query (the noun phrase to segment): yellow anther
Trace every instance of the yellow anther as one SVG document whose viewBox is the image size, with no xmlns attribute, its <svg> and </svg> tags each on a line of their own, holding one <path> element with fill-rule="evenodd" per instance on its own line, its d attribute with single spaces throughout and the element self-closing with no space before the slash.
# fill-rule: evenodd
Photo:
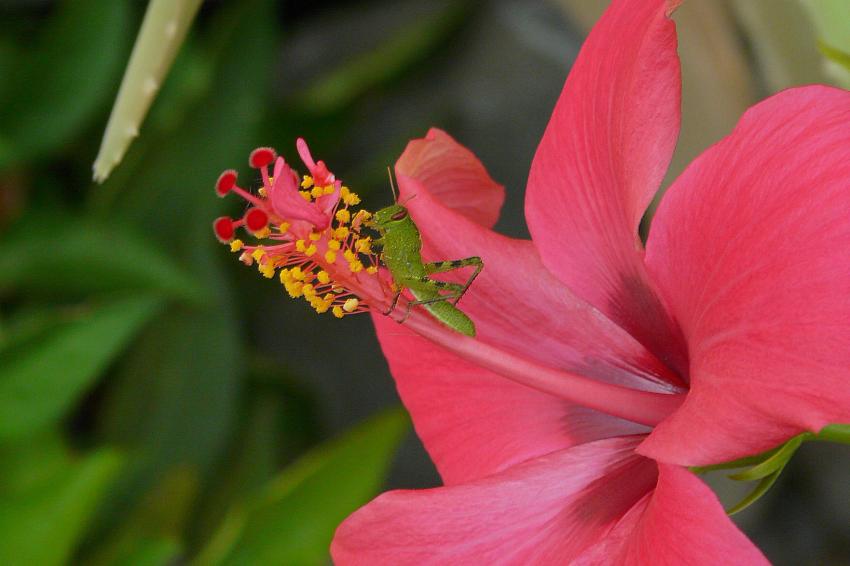
<svg viewBox="0 0 850 566">
<path fill-rule="evenodd" d="M 349 263 L 349 267 L 351 272 L 353 273 L 357 273 L 363 270 L 364 266 L 362 262 L 358 260 Z"/>
<path fill-rule="evenodd" d="M 295 246 L 297 251 L 300 252 L 304 253 L 306 249 L 306 245 L 305 240 L 301 239 L 296 241 Z"/>
<path fill-rule="evenodd" d="M 291 269 L 291 275 L 292 279 L 298 281 L 302 281 L 305 279 L 305 275 L 300 267 L 301 266 L 296 266 Z"/>
<path fill-rule="evenodd" d="M 350 313 L 356 310 L 359 305 L 359 300 L 356 298 L 350 298 L 346 300 L 342 307 L 344 311 Z"/>
<path fill-rule="evenodd" d="M 367 254 L 371 253 L 371 237 L 360 238 L 355 244 L 355 247 L 358 252 L 362 253 Z"/>
<path fill-rule="evenodd" d="M 337 240 L 330 240 L 327 242 L 327 246 L 329 249 L 337 251 L 341 248 L 341 242 Z"/>
<path fill-rule="evenodd" d="M 286 222 L 282 222 L 278 227 L 280 233 L 285 233 L 289 230 L 290 224 L 291 223 Z"/>
<path fill-rule="evenodd" d="M 251 254 L 251 257 L 255 260 L 259 261 L 266 254 L 265 250 L 261 247 L 257 247 Z"/>
<path fill-rule="evenodd" d="M 351 206 L 359 204 L 361 201 L 360 197 L 356 193 L 351 192 L 347 197 L 343 199 L 343 202 L 348 205 Z"/>
<path fill-rule="evenodd" d="M 260 238 L 260 239 L 268 237 L 271 233 L 271 232 L 268 226 L 266 226 L 260 230 L 253 233 L 253 234 L 256 238 Z"/>
<path fill-rule="evenodd" d="M 302 188 L 306 189 L 310 188 L 313 184 L 313 180 L 311 176 L 305 175 L 304 175 L 300 185 Z"/>
<path fill-rule="evenodd" d="M 333 185 L 328 185 L 324 187 L 324 193 L 325 195 L 329 195 L 334 193 L 336 189 Z"/>
<path fill-rule="evenodd" d="M 236 252 L 242 250 L 244 244 L 240 239 L 236 239 L 230 242 L 230 248 L 231 252 Z"/>
<path fill-rule="evenodd" d="M 279 273 L 279 278 L 281 283 L 284 284 L 290 283 L 294 281 L 290 269 L 282 269 Z"/>
<path fill-rule="evenodd" d="M 332 312 L 335 317 L 339 318 L 343 318 L 344 314 L 343 309 L 338 305 L 333 307 Z"/>
<path fill-rule="evenodd" d="M 321 187 L 316 186 L 311 189 L 311 193 L 310 193 L 313 198 L 317 199 L 323 195 L 324 193 L 323 188 Z"/>
<path fill-rule="evenodd" d="M 310 257 L 314 255 L 317 251 L 317 246 L 314 244 L 312 244 L 304 250 L 304 252 L 305 256 Z"/>
<path fill-rule="evenodd" d="M 321 239 L 322 235 L 321 233 L 313 232 L 312 231 L 309 235 L 309 239 L 312 241 L 317 241 Z"/>
<path fill-rule="evenodd" d="M 303 288 L 304 284 L 300 282 L 294 282 L 286 286 L 286 289 L 291 297 L 294 298 L 300 297 L 303 293 Z"/>
<path fill-rule="evenodd" d="M 264 198 L 268 196 L 267 190 L 264 188 L 266 187 L 262 187 L 258 189 L 258 193 L 261 197 L 265 197 Z"/>
<path fill-rule="evenodd" d="M 332 293 L 327 293 L 321 298 L 325 301 L 332 301 L 335 297 L 336 296 Z"/>
<path fill-rule="evenodd" d="M 308 283 L 309 284 L 304 284 L 302 288 L 302 291 L 305 297 L 315 297 L 316 293 L 313 285 Z"/>
<path fill-rule="evenodd" d="M 318 272 L 317 277 L 318 281 L 323 284 L 326 284 L 330 282 L 330 277 L 329 275 L 326 271 L 322 270 Z"/>
<path fill-rule="evenodd" d="M 331 304 L 316 296 L 312 296 L 308 297 L 305 297 L 313 308 L 320 314 L 326 312 L 329 308 Z"/>
<path fill-rule="evenodd" d="M 262 273 L 264 277 L 268 278 L 272 278 L 275 273 L 275 268 L 272 262 L 267 262 L 262 264 L 258 264 L 258 270 Z"/>
<path fill-rule="evenodd" d="M 378 272 L 378 267 L 376 266 L 371 266 L 367 268 L 366 269 L 367 273 L 372 274 L 374 274 Z"/>
<path fill-rule="evenodd" d="M 339 223 L 345 224 L 349 222 L 351 218 L 350 212 L 346 209 L 341 209 L 336 212 L 335 218 Z"/>
<path fill-rule="evenodd" d="M 357 259 L 357 255 L 352 250 L 348 249 L 346 249 L 343 253 L 345 259 L 350 262 L 354 261 Z"/>
<path fill-rule="evenodd" d="M 333 238 L 337 240 L 344 240 L 350 234 L 350 230 L 344 226 L 336 228 L 333 232 Z"/>
<path fill-rule="evenodd" d="M 305 201 L 310 202 L 311 202 L 312 198 L 312 196 L 310 192 L 305 190 L 300 190 L 299 193 L 304 199 Z"/>
<path fill-rule="evenodd" d="M 332 250 L 328 249 L 330 250 L 327 250 L 324 256 L 326 261 L 331 264 L 333 264 L 336 260 L 336 252 Z"/>
<path fill-rule="evenodd" d="M 355 218 L 359 218 L 361 221 L 365 221 L 371 218 L 372 214 L 368 211 L 364 209 L 361 209 L 356 213 Z"/>
</svg>

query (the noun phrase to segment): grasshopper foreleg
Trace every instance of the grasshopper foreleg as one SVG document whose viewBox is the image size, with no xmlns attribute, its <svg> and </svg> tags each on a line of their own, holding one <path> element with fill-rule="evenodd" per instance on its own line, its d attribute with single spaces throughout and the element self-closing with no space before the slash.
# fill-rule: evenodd
<svg viewBox="0 0 850 566">
<path fill-rule="evenodd" d="M 388 309 L 381 314 L 383 314 L 388 316 L 393 312 L 396 307 L 400 297 L 404 289 L 403 287 L 400 287 L 394 294 L 390 305 Z"/>
</svg>

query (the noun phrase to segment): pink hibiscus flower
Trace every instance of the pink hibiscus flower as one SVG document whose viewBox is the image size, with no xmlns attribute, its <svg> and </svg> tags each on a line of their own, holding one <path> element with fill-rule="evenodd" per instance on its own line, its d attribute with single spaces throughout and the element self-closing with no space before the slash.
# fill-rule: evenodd
<svg viewBox="0 0 850 566">
<path fill-rule="evenodd" d="M 672 186 L 655 216 L 645 251 L 637 235 L 638 222 L 665 174 L 678 133 L 680 85 L 675 29 L 669 15 L 676 3 L 663 0 L 615 0 L 586 40 L 537 151 L 529 177 L 526 210 L 532 241 L 510 239 L 492 231 L 504 194 L 470 152 L 437 129 L 411 143 L 395 167 L 402 195 L 422 233 L 428 260 L 480 255 L 487 267 L 459 305 L 477 324 L 478 338 L 461 337 L 418 310 L 401 326 L 373 309 L 374 323 L 401 396 L 446 485 L 432 490 L 387 492 L 352 515 L 338 529 L 331 551 L 337 564 L 509 563 L 758 564 L 767 560 L 729 520 L 713 493 L 684 466 L 713 464 L 759 453 L 800 434 L 850 417 L 850 93 L 818 85 L 785 91 L 750 109 L 730 135 L 700 156 Z"/>
</svg>

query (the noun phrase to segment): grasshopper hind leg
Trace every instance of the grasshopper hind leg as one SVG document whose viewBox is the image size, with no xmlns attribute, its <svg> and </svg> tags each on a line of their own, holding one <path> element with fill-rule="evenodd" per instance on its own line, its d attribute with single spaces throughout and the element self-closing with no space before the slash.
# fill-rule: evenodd
<svg viewBox="0 0 850 566">
<path fill-rule="evenodd" d="M 424 266 L 427 274 L 447 272 L 469 266 L 475 266 L 475 269 L 468 279 L 452 302 L 453 305 L 456 305 L 483 269 L 484 265 L 480 257 L 476 256 L 472 256 L 464 259 L 427 263 Z"/>
</svg>

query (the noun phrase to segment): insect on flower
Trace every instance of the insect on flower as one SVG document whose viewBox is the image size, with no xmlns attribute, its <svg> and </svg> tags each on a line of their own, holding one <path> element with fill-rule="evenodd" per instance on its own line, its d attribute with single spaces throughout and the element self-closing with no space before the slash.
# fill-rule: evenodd
<svg viewBox="0 0 850 566">
<path fill-rule="evenodd" d="M 239 259 L 248 266 L 255 265 L 263 276 L 270 278 L 277 276 L 291 297 L 302 297 L 319 313 L 330 312 L 338 318 L 376 308 L 387 315 L 393 312 L 405 289 L 409 289 L 415 300 L 406 301 L 405 315 L 397 322 L 405 322 L 413 306 L 421 305 L 445 325 L 465 335 L 475 336 L 475 324 L 455 305 L 484 266 L 478 257 L 424 264 L 420 252 L 421 240 L 418 230 L 403 205 L 395 204 L 380 210 L 374 216 L 364 209 L 354 210 L 361 198 L 340 182 L 322 161 L 314 162 L 305 141 L 299 138 L 296 143 L 300 157 L 311 174 L 301 177 L 271 148 L 256 148 L 249 157 L 250 166 L 260 171 L 263 183 L 256 195 L 236 185 L 237 173 L 233 169 L 222 172 L 216 184 L 216 192 L 221 198 L 233 192 L 250 204 L 242 218 L 219 217 L 214 223 L 214 230 L 219 240 L 230 245 L 231 251 L 240 253 Z M 429 274 L 446 272 L 465 266 L 475 266 L 475 270 L 464 285 L 431 279 Z M 235 237 L 236 228 L 243 228 L 256 242 L 249 244 Z M 380 234 L 378 241 L 362 233 L 364 227 L 372 228 Z M 381 254 L 374 253 L 373 246 L 381 247 Z M 387 269 L 379 270 L 382 260 Z M 269 175 L 269 166 L 273 164 L 273 174 Z"/>
<path fill-rule="evenodd" d="M 400 323 L 408 318 L 412 306 L 421 305 L 445 325 L 465 335 L 475 336 L 475 327 L 471 319 L 455 306 L 482 270 L 484 265 L 480 257 L 474 256 L 465 259 L 423 263 L 421 255 L 422 242 L 418 228 L 403 205 L 396 203 L 376 212 L 372 219 L 366 222 L 366 226 L 379 231 L 380 239 L 372 241 L 372 245 L 381 247 L 381 260 L 391 273 L 396 289 L 391 305 L 384 314 L 390 314 L 394 309 L 403 291 L 408 288 L 416 300 L 407 302 L 406 312 Z M 431 279 L 428 275 L 456 270 L 468 266 L 474 266 L 475 270 L 464 284 L 455 283 Z M 395 190 L 390 176 L 394 197 Z"/>
</svg>

